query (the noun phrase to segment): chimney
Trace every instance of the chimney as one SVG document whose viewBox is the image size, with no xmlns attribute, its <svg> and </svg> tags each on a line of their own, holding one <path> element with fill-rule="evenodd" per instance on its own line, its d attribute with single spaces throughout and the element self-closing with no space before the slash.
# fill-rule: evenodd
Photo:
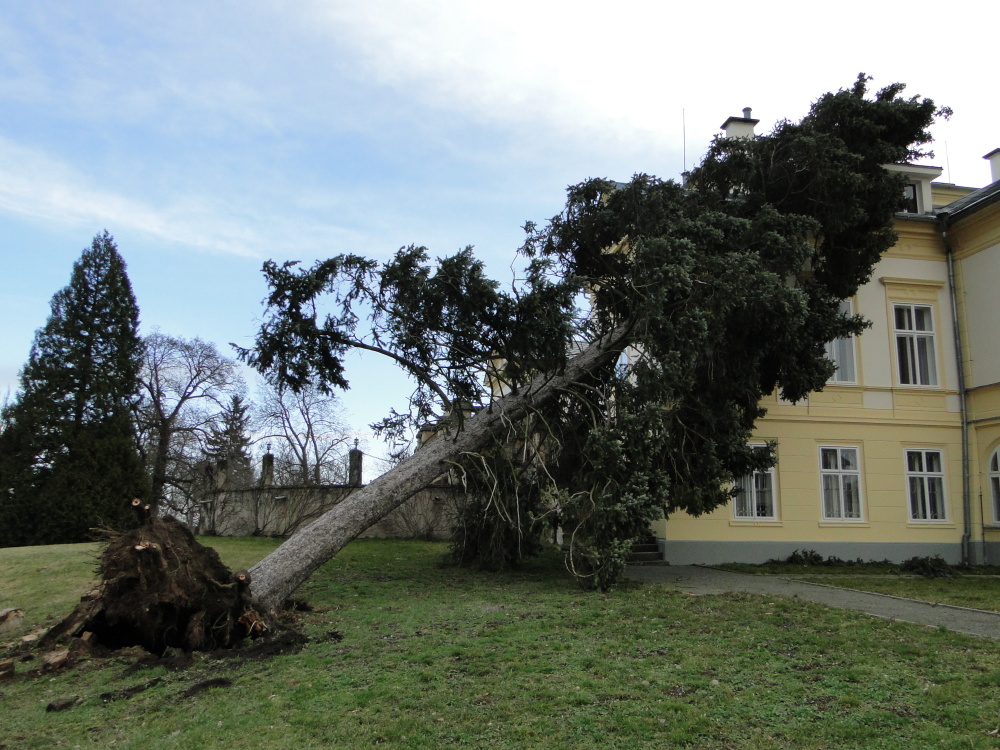
<svg viewBox="0 0 1000 750">
<path fill-rule="evenodd" d="M 363 473 L 363 453 L 358 447 L 358 439 L 355 439 L 353 448 L 349 451 L 349 459 L 348 484 L 351 486 L 361 486 Z"/>
<path fill-rule="evenodd" d="M 270 443 L 268 443 L 266 452 L 262 459 L 262 467 L 261 476 L 259 482 L 259 486 L 264 487 L 272 487 L 274 479 L 274 457 L 271 451 Z"/>
<path fill-rule="evenodd" d="M 997 182 L 1000 178 L 1000 148 L 997 148 L 982 157 L 990 162 L 991 172 L 991 182 Z"/>
<path fill-rule="evenodd" d="M 737 117 L 731 116 L 722 124 L 721 128 L 727 138 L 752 138 L 754 135 L 754 129 L 759 120 L 751 118 L 752 110 L 749 106 L 743 109 L 743 117 Z"/>
</svg>

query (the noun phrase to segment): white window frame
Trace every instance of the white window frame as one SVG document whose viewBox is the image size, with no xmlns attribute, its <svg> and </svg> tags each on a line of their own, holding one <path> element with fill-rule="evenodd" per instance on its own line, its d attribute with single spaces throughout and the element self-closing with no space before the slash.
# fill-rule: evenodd
<svg viewBox="0 0 1000 750">
<path fill-rule="evenodd" d="M 929 304 L 892 302 L 892 320 L 894 331 L 897 376 L 900 386 L 925 387 L 938 387 L 939 382 L 936 351 L 934 317 L 934 306 Z M 899 320 L 902 313 L 904 320 Z"/>
<path fill-rule="evenodd" d="M 904 452 L 904 466 L 906 478 L 909 520 L 915 523 L 942 523 L 948 521 L 948 513 L 943 451 L 939 449 L 915 448 L 907 448 Z"/>
<path fill-rule="evenodd" d="M 763 470 L 758 470 L 737 480 L 734 484 L 735 493 L 732 500 L 733 516 L 735 521 L 778 521 L 777 474 L 773 466 Z M 761 495 L 766 493 L 770 496 L 767 500 L 770 507 L 770 513 L 762 512 Z M 765 444 L 752 444 L 751 448 L 765 448 Z M 746 489 L 750 491 L 748 500 Z"/>
<path fill-rule="evenodd" d="M 858 384 L 855 336 L 836 338 L 826 344 L 826 355 L 838 368 L 828 381 L 829 385 Z M 840 310 L 842 314 L 849 317 L 853 315 L 853 303 L 849 298 L 840 301 Z"/>
<path fill-rule="evenodd" d="M 989 484 L 991 489 L 991 493 L 994 521 L 995 524 L 1000 524 L 1000 447 L 997 447 L 992 453 L 989 464 Z"/>
<path fill-rule="evenodd" d="M 857 523 L 864 521 L 862 480 L 861 473 L 861 447 L 856 445 L 821 445 L 819 449 L 820 493 L 822 516 L 824 521 Z M 834 466 L 829 465 L 832 457 Z"/>
</svg>

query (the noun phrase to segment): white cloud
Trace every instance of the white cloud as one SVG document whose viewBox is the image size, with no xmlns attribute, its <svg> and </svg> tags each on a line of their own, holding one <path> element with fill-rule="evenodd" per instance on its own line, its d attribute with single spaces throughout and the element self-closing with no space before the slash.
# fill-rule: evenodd
<svg viewBox="0 0 1000 750">
<path fill-rule="evenodd" d="M 22 146 L 0 136 L 0 210 L 41 222 L 70 226 L 111 228 L 116 233 L 126 228 L 156 241 L 186 246 L 205 251 L 255 258 L 266 257 L 277 252 L 304 251 L 357 241 L 357 232 L 298 213 L 287 205 L 269 204 L 265 195 L 232 190 L 227 199 L 208 193 L 190 195 L 175 193 L 161 205 L 153 205 L 151 198 L 133 197 L 101 187 L 79 170 L 40 151 Z M 331 190 L 321 203 L 328 205 L 338 202 L 337 194 Z"/>
<path fill-rule="evenodd" d="M 34 150 L 20 146 L 5 138 L 0 138 L 0 209 L 42 220 L 79 224 L 87 222 L 107 223 L 111 219 L 119 220 L 127 216 L 129 225 L 151 234 L 162 234 L 165 230 L 165 220 L 153 211 L 127 198 L 94 188 L 71 167 Z"/>
<path fill-rule="evenodd" d="M 664 63 L 639 41 L 634 47 L 616 44 L 616 29 L 628 25 L 629 7 L 616 6 L 613 14 L 606 4 L 507 2 L 501 7 L 486 4 L 454 2 L 373 0 L 364 4 L 316 2 L 314 9 L 338 44 L 351 47 L 361 75 L 376 84 L 407 92 L 424 105 L 504 125 L 544 123 L 564 136 L 569 133 L 583 140 L 616 125 L 616 139 L 662 131 L 662 117 L 635 119 L 645 111 L 662 114 L 662 98 L 648 88 L 648 74 L 629 75 L 627 67 L 635 65 L 637 73 L 647 65 Z"/>
<path fill-rule="evenodd" d="M 317 2 L 315 8 L 339 42 L 353 47 L 366 71 L 379 83 L 404 89 L 413 87 L 441 107 L 514 122 L 546 120 L 565 129 L 603 130 L 612 124 L 630 131 L 664 132 L 665 117 L 673 119 L 683 105 L 709 100 L 776 57 L 777 25 L 761 25 L 755 38 L 748 40 L 745 4 L 723 3 L 693 7 L 630 1 L 609 5 L 603 2 L 546 2 L 542 0 L 510 0 L 501 6 L 456 1 L 424 0 L 402 3 L 395 0 L 371 0 L 365 3 Z M 782 56 L 796 39 L 783 39 Z M 722 121 L 725 109 L 711 117 Z M 733 107 L 720 101 L 713 106 Z"/>
<path fill-rule="evenodd" d="M 364 3 L 314 0 L 310 10 L 335 44 L 352 50 L 360 77 L 397 90 L 415 102 L 463 117 L 519 129 L 540 148 L 591 147 L 626 154 L 652 150 L 652 157 L 682 148 L 682 108 L 687 121 L 688 167 L 697 159 L 725 117 L 751 105 L 764 131 L 781 118 L 798 119 L 820 93 L 851 85 L 859 71 L 873 74 L 879 87 L 900 79 L 912 85 L 909 90 L 958 107 L 982 129 L 997 112 L 974 79 L 940 63 L 935 40 L 960 39 L 962 70 L 987 69 L 994 49 L 985 27 L 971 27 L 961 14 L 941 13 L 939 5 L 919 0 L 906 7 L 905 18 L 935 17 L 933 33 L 920 41 L 902 27 L 899 7 L 855 0 L 824 8 L 781 0 L 752 5 L 734 0 L 686 5 L 629 0 L 616 3 L 557 0 L 509 0 L 501 5 L 455 0 L 368 0 Z M 972 165 L 956 179 L 982 184 L 974 175 L 983 171 L 970 150 L 960 161 Z M 953 167 L 958 140 L 952 139 Z"/>
</svg>

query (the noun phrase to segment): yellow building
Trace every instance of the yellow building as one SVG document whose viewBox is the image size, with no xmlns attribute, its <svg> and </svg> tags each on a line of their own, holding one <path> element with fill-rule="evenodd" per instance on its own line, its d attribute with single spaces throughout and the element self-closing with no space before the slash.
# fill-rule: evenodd
<svg viewBox="0 0 1000 750">
<path fill-rule="evenodd" d="M 830 343 L 827 353 L 839 368 L 825 389 L 796 404 L 769 397 L 766 417 L 758 422 L 755 440 L 776 443 L 777 466 L 739 481 L 733 502 L 697 519 L 681 513 L 653 525 L 664 558 L 674 564 L 766 561 L 786 557 L 797 549 L 841 557 L 900 561 L 913 556 L 939 555 L 950 562 L 1000 563 L 1000 234 L 1000 148 L 990 154 L 993 184 L 978 190 L 933 182 L 942 172 L 937 167 L 890 165 L 909 176 L 907 212 L 896 215 L 897 244 L 879 262 L 869 283 L 843 305 L 873 322 L 861 336 Z M 730 118 L 724 127 L 734 135 L 749 135 L 755 122 L 745 110 L 743 118 Z"/>
</svg>

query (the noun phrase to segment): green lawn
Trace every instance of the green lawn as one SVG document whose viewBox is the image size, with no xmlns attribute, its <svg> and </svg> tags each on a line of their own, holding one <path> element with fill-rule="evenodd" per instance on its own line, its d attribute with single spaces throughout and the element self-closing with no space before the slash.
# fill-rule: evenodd
<svg viewBox="0 0 1000 750">
<path fill-rule="evenodd" d="M 90 660 L 61 673 L 0 682 L 0 705 L 4 706 L 0 748 L 101 747 L 130 748 L 364 748 L 369 747 L 646 748 L 991 748 L 1000 746 L 992 731 L 1000 727 L 1000 643 L 826 608 L 792 599 L 738 595 L 693 597 L 664 586 L 632 584 L 609 594 L 584 593 L 563 573 L 558 557 L 546 557 L 517 574 L 495 575 L 438 566 L 444 546 L 420 542 L 360 541 L 352 543 L 297 593 L 317 608 L 301 615 L 300 626 L 313 640 L 299 653 L 255 662 L 199 656 L 190 668 L 171 672 L 162 667 L 130 671 L 130 659 Z M 22 606 L 34 618 L 69 608 L 93 565 L 86 545 L 0 551 L 1 607 Z M 244 567 L 274 544 L 266 540 L 212 540 L 232 567 Z M 227 678 L 232 684 L 184 697 L 185 689 L 208 678 Z M 44 707 L 56 697 L 79 700 L 70 710 L 47 714 Z M 102 699 L 102 694 L 151 685 L 127 699 Z"/>
<path fill-rule="evenodd" d="M 954 578 L 925 578 L 914 576 L 845 576 L 793 576 L 801 580 L 876 593 L 886 594 L 936 603 L 1000 612 L 1000 578 L 975 575 L 965 575 Z"/>
<path fill-rule="evenodd" d="M 757 575 L 777 575 L 803 581 L 921 600 L 936 603 L 1000 612 L 1000 568 L 993 566 L 980 566 L 956 568 L 957 576 L 948 578 L 928 578 L 901 572 L 899 566 L 887 563 L 872 563 L 845 565 L 796 565 L 785 563 L 772 563 L 761 565 L 752 565 L 731 563 L 719 567 L 727 570 Z"/>
</svg>

